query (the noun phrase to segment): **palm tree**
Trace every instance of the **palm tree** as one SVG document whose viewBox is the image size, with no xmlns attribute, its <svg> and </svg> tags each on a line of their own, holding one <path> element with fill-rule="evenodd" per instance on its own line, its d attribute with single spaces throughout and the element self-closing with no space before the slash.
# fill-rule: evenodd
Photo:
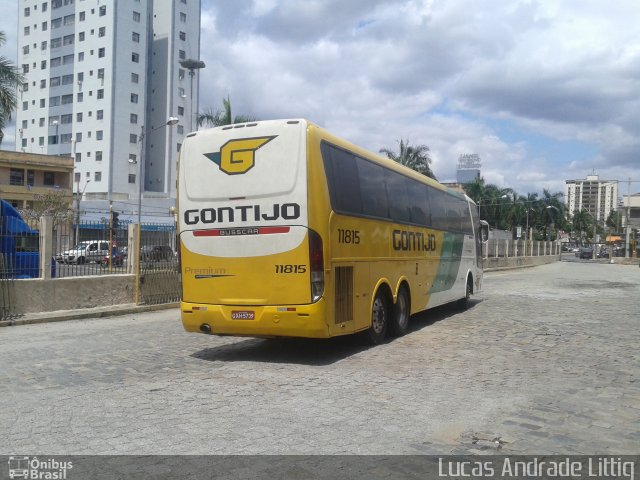
<svg viewBox="0 0 640 480">
<path fill-rule="evenodd" d="M 4 136 L 4 129 L 7 123 L 11 118 L 11 114 L 17 105 L 17 97 L 16 88 L 21 86 L 24 81 L 22 74 L 20 74 L 17 67 L 12 64 L 9 60 L 4 57 L 0 57 L 0 145 Z M 0 30 L 0 47 L 6 43 L 6 33 Z"/>
<path fill-rule="evenodd" d="M 591 238 L 590 234 L 593 228 L 593 218 L 586 209 L 582 209 L 574 214 L 572 221 L 573 225 L 574 232 L 580 236 L 581 244 L 584 237 Z"/>
<path fill-rule="evenodd" d="M 223 109 L 214 111 L 214 110 L 210 108 L 197 116 L 196 122 L 199 127 L 205 125 L 209 127 L 216 127 L 238 123 L 243 123 L 255 121 L 255 118 L 247 116 L 241 115 L 232 116 L 230 99 L 228 97 L 223 99 Z"/>
<path fill-rule="evenodd" d="M 412 169 L 435 180 L 437 180 L 431 169 L 432 160 L 429 154 L 429 146 L 423 145 L 411 146 L 408 141 L 401 140 L 398 141 L 399 145 L 399 153 L 396 153 L 386 148 L 380 149 L 380 152 L 386 154 L 388 158 Z"/>
</svg>

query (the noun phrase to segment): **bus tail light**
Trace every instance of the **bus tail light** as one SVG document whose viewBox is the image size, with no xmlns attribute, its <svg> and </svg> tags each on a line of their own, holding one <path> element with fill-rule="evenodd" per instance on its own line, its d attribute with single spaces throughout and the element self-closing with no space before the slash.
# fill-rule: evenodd
<svg viewBox="0 0 640 480">
<path fill-rule="evenodd" d="M 309 253 L 311 289 L 312 302 L 317 302 L 322 297 L 324 290 L 324 270 L 323 247 L 322 240 L 319 234 L 309 228 Z"/>
</svg>

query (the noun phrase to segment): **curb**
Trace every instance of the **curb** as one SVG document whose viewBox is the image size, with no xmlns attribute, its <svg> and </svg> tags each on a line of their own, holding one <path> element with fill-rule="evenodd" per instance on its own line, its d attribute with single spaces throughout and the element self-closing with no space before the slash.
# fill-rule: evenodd
<svg viewBox="0 0 640 480">
<path fill-rule="evenodd" d="M 124 315 L 135 313 L 140 313 L 170 309 L 179 307 L 179 301 L 174 303 L 154 305 L 141 305 L 129 304 L 107 307 L 94 308 L 66 311 L 58 311 L 38 313 L 29 313 L 13 319 L 0 321 L 0 327 L 5 327 L 56 322 L 70 320 L 101 318 Z"/>
</svg>

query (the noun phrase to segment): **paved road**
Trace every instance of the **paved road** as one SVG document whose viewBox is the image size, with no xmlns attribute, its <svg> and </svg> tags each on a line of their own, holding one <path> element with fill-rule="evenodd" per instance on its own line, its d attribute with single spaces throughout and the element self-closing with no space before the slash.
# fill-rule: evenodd
<svg viewBox="0 0 640 480">
<path fill-rule="evenodd" d="M 638 299 L 640 295 L 640 269 L 636 266 L 564 262 L 530 269 L 486 274 L 485 289 L 471 309 L 461 314 L 444 308 L 415 317 L 409 335 L 375 348 L 367 348 L 352 338 L 327 341 L 271 340 L 210 337 L 183 332 L 175 310 L 106 319 L 0 328 L 0 454 L 239 454 L 263 453 L 388 454 L 486 453 L 532 453 L 637 454 L 640 446 L 640 372 Z"/>
</svg>

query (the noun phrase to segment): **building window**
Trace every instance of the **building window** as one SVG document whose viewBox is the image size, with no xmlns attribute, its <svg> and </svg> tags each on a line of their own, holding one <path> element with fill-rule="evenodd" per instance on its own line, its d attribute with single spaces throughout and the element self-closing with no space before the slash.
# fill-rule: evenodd
<svg viewBox="0 0 640 480">
<path fill-rule="evenodd" d="M 42 12 L 46 12 L 47 10 L 48 5 L 47 2 L 43 2 L 41 5 L 41 10 Z"/>
<path fill-rule="evenodd" d="M 45 118 L 43 117 L 42 116 L 39 120 L 39 127 L 43 127 L 45 124 Z"/>
<path fill-rule="evenodd" d="M 128 183 L 131 184 L 135 184 L 136 182 L 136 175 L 134 174 L 128 174 Z"/>
<path fill-rule="evenodd" d="M 70 133 L 66 134 L 64 134 L 60 135 L 60 143 L 64 144 L 71 143 L 72 141 L 72 134 Z"/>
<path fill-rule="evenodd" d="M 99 68 L 97 72 L 97 78 L 99 79 L 103 79 L 104 77 L 104 68 Z"/>
<path fill-rule="evenodd" d="M 44 146 L 44 137 L 42 136 L 40 137 L 39 138 L 39 146 Z"/>
<path fill-rule="evenodd" d="M 102 151 L 96 151 L 95 156 L 96 161 L 102 161 Z"/>
<path fill-rule="evenodd" d="M 136 134 L 130 134 L 130 143 L 132 144 L 136 144 L 138 139 L 138 135 Z"/>
<path fill-rule="evenodd" d="M 178 72 L 179 73 L 178 78 L 179 80 L 183 80 L 185 76 L 185 70 L 181 69 L 179 69 Z"/>
<path fill-rule="evenodd" d="M 75 174 L 74 172 L 74 181 L 75 183 L 79 183 L 81 179 L 81 174 L 80 172 L 76 172 Z M 78 161 L 77 158 L 78 153 L 77 155 L 76 153 L 76 161 Z"/>
<path fill-rule="evenodd" d="M 41 79 L 40 84 L 40 88 L 46 88 L 46 79 Z"/>
<path fill-rule="evenodd" d="M 103 110 L 97 110 L 96 114 L 96 118 L 99 120 L 102 120 L 103 118 Z"/>
<path fill-rule="evenodd" d="M 51 3 L 52 9 L 56 9 L 61 7 L 62 5 L 62 0 L 52 0 Z"/>
<path fill-rule="evenodd" d="M 23 49 L 23 54 L 25 55 L 29 53 L 30 49 L 29 45 L 27 45 L 22 47 Z"/>
<path fill-rule="evenodd" d="M 41 63 L 41 70 L 45 70 L 47 67 L 47 62 L 46 60 L 42 60 Z"/>
<path fill-rule="evenodd" d="M 79 11 L 79 21 L 85 21 L 85 11 L 81 11 L 80 13 Z"/>
<path fill-rule="evenodd" d="M 82 72 L 78 72 L 77 75 L 77 81 L 80 83 L 82 83 L 84 79 L 84 73 Z"/>
<path fill-rule="evenodd" d="M 22 64 L 22 72 L 25 74 L 29 72 L 29 65 L 28 63 L 26 64 Z"/>
<path fill-rule="evenodd" d="M 52 68 L 57 67 L 61 65 L 61 59 L 60 57 L 50 58 L 50 65 Z"/>
<path fill-rule="evenodd" d="M 46 101 L 43 97 L 39 102 L 40 108 L 45 108 L 46 104 Z"/>
<path fill-rule="evenodd" d="M 100 182 L 101 180 L 101 172 L 95 172 L 94 175 L 94 181 L 96 182 Z"/>
<path fill-rule="evenodd" d="M 78 112 L 76 115 L 76 122 L 81 123 L 83 119 L 83 114 L 82 112 Z"/>
<path fill-rule="evenodd" d="M 48 172 L 46 171 L 42 173 L 44 174 L 43 178 L 43 184 L 46 186 L 53 186 L 55 183 L 55 173 L 53 172 Z"/>
<path fill-rule="evenodd" d="M 82 140 L 82 132 L 77 132 L 76 135 L 76 137 L 75 141 L 77 142 L 81 142 Z"/>
<path fill-rule="evenodd" d="M 186 32 L 179 31 L 179 36 L 180 40 L 186 40 Z"/>
<path fill-rule="evenodd" d="M 183 50 L 179 50 L 179 58 L 182 60 L 186 59 L 186 52 Z"/>
<path fill-rule="evenodd" d="M 130 96 L 131 103 L 133 103 L 137 104 L 138 102 L 138 95 L 133 93 Z"/>
<path fill-rule="evenodd" d="M 78 94 L 77 92 L 77 102 L 79 103 L 83 102 L 83 92 L 79 92 Z"/>
<path fill-rule="evenodd" d="M 45 21 L 44 23 L 43 21 L 41 27 L 42 31 L 47 31 L 47 27 L 48 23 Z"/>
<path fill-rule="evenodd" d="M 100 6 L 99 11 L 99 16 L 105 16 L 106 14 L 106 6 L 102 5 L 104 6 Z"/>
<path fill-rule="evenodd" d="M 75 15 L 68 15 L 66 16 L 65 16 L 63 21 L 64 25 L 73 25 L 75 22 Z"/>
<path fill-rule="evenodd" d="M 80 163 L 82 159 L 82 155 L 80 152 L 76 152 L 75 157 L 75 161 L 76 163 Z M 77 173 L 78 177 L 76 177 L 76 181 L 79 181 L 79 173 Z"/>
<path fill-rule="evenodd" d="M 129 154 L 129 162 L 133 164 L 137 163 L 137 159 L 136 154 Z"/>
<path fill-rule="evenodd" d="M 181 22 L 186 22 L 186 17 L 187 19 L 186 13 L 180 12 L 179 17 Z"/>
<path fill-rule="evenodd" d="M 97 98 L 99 99 L 103 99 L 104 97 L 104 89 L 99 89 L 97 92 Z"/>
<path fill-rule="evenodd" d="M 133 19 L 134 21 L 139 23 L 141 17 L 139 12 L 133 11 Z"/>
<path fill-rule="evenodd" d="M 62 124 L 71 124 L 72 122 L 72 114 L 64 114 L 60 116 L 61 125 Z"/>
<path fill-rule="evenodd" d="M 178 125 L 177 128 L 177 133 L 181 135 L 184 134 L 184 127 L 182 125 Z"/>
<path fill-rule="evenodd" d="M 11 169 L 10 172 L 10 185 L 24 185 L 24 170 L 18 169 Z"/>
<path fill-rule="evenodd" d="M 78 55 L 78 61 L 81 62 L 84 60 L 84 52 L 79 52 Z"/>
<path fill-rule="evenodd" d="M 29 7 L 25 7 L 24 10 L 24 15 L 25 17 L 29 17 L 30 15 L 30 9 Z"/>
<path fill-rule="evenodd" d="M 27 185 L 30 186 L 34 186 L 35 184 L 35 171 L 33 170 L 27 170 Z"/>
<path fill-rule="evenodd" d="M 71 35 L 67 35 L 63 37 L 63 45 L 65 45 L 65 46 L 74 44 L 74 40 L 75 36 L 73 34 Z"/>
<path fill-rule="evenodd" d="M 26 36 L 30 34 L 30 28 L 29 26 L 25 26 L 24 29 L 24 35 Z"/>
<path fill-rule="evenodd" d="M 47 46 L 48 44 L 46 40 L 41 42 L 41 50 L 46 50 L 47 48 Z"/>
<path fill-rule="evenodd" d="M 105 48 L 103 47 L 98 49 L 98 57 L 101 58 L 105 56 Z"/>
<path fill-rule="evenodd" d="M 97 130 L 96 133 L 96 140 L 103 140 L 103 131 L 101 130 Z"/>
<path fill-rule="evenodd" d="M 99 31 L 98 36 L 100 37 L 104 37 L 106 34 L 106 27 L 100 27 L 98 33 Z"/>
<path fill-rule="evenodd" d="M 133 114 L 130 114 L 130 123 L 133 124 L 137 124 L 138 120 L 138 116 L 139 115 L 131 113 Z"/>
<path fill-rule="evenodd" d="M 178 109 L 178 115 L 183 116 L 184 114 L 184 107 L 179 106 Z"/>
<path fill-rule="evenodd" d="M 62 43 L 62 38 L 60 37 L 55 38 L 51 39 L 51 44 L 50 42 L 51 49 L 55 49 L 61 47 Z"/>
<path fill-rule="evenodd" d="M 81 42 L 85 40 L 85 32 L 79 32 L 78 36 L 79 42 Z"/>
<path fill-rule="evenodd" d="M 52 19 L 51 22 L 52 29 L 56 29 L 61 27 L 63 19 L 60 17 L 58 18 Z"/>
<path fill-rule="evenodd" d="M 131 82 L 136 84 L 139 83 L 139 75 L 136 73 L 131 73 Z"/>
<path fill-rule="evenodd" d="M 63 75 L 62 78 L 62 85 L 68 85 L 73 83 L 74 74 L 69 74 L 67 75 Z"/>
<path fill-rule="evenodd" d="M 73 94 L 66 94 L 68 95 L 63 95 L 61 100 L 63 105 L 65 104 L 69 104 L 73 103 Z"/>
<path fill-rule="evenodd" d="M 136 32 L 133 32 L 132 35 L 132 41 L 136 43 L 139 43 L 140 39 L 140 34 Z"/>
<path fill-rule="evenodd" d="M 132 58 L 132 62 L 137 63 L 139 63 L 139 54 L 137 53 L 132 53 L 131 60 Z"/>
<path fill-rule="evenodd" d="M 74 54 L 69 54 L 71 55 L 65 55 L 63 58 L 63 62 L 61 62 L 65 65 L 68 64 L 72 64 L 74 60 Z"/>
<path fill-rule="evenodd" d="M 61 105 L 60 104 L 60 96 L 49 97 L 49 107 Z"/>
</svg>

